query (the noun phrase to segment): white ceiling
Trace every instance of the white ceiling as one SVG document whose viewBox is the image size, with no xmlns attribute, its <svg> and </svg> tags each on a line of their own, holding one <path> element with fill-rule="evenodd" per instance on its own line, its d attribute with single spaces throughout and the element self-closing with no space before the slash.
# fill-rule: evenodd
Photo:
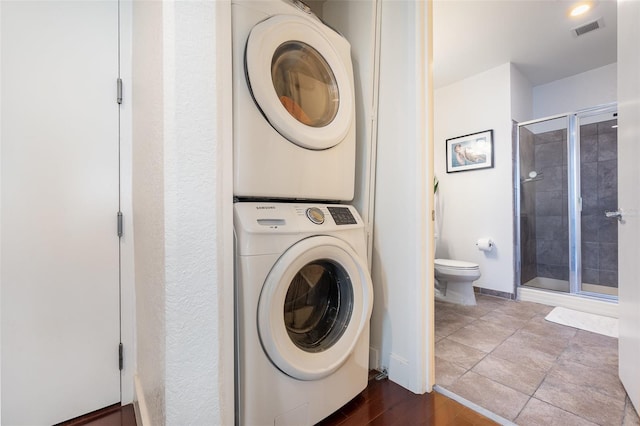
<svg viewBox="0 0 640 426">
<path fill-rule="evenodd" d="M 567 11 L 578 1 L 558 0 L 435 0 L 433 8 L 434 38 L 434 86 L 439 88 L 511 61 L 535 86 L 613 63 L 617 61 L 616 45 L 617 21 L 615 0 L 604 0 L 594 1 L 592 10 L 577 18 L 570 18 Z M 592 21 L 603 18 L 604 27 L 578 37 L 574 36 L 571 29 Z"/>
</svg>

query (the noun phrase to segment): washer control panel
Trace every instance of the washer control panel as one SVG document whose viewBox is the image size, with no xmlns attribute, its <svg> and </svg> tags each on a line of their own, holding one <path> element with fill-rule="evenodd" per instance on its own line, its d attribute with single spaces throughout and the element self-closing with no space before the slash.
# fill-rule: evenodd
<svg viewBox="0 0 640 426">
<path fill-rule="evenodd" d="M 348 207 L 336 207 L 328 206 L 327 209 L 328 209 L 336 224 L 337 225 L 346 225 L 357 224 L 357 221 Z"/>
</svg>

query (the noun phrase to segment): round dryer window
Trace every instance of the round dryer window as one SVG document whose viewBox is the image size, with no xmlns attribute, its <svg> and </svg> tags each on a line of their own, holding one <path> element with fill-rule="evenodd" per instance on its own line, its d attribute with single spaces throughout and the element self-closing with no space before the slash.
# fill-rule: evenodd
<svg viewBox="0 0 640 426">
<path fill-rule="evenodd" d="M 354 118 L 353 79 L 349 43 L 330 29 L 309 19 L 291 15 L 276 15 L 261 22 L 252 28 L 245 48 L 245 64 L 248 85 L 256 104 L 273 128 L 290 141 L 301 147 L 314 150 L 324 150 L 337 145 L 345 138 L 351 127 Z"/>
<path fill-rule="evenodd" d="M 279 100 L 292 117 L 303 124 L 314 127 L 324 127 L 333 121 L 337 113 L 340 99 L 337 85 L 332 70 L 322 56 L 310 45 L 297 41 L 290 41 L 284 43 L 277 48 L 272 59 L 271 73 L 273 85 Z"/>
<path fill-rule="evenodd" d="M 329 375 L 337 370 L 352 353 L 359 338 L 370 318 L 372 306 L 372 285 L 366 266 L 348 244 L 334 237 L 326 236 L 317 236 L 302 240 L 288 249 L 278 260 L 267 277 L 262 289 L 258 306 L 258 332 L 264 349 L 271 361 L 282 371 L 292 377 L 303 380 L 315 380 Z"/>
</svg>

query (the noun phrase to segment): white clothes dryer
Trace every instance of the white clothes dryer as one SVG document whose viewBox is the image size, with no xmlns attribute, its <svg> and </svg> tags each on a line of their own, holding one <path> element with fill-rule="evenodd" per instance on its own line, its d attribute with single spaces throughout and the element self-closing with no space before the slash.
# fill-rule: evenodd
<svg viewBox="0 0 640 426">
<path fill-rule="evenodd" d="M 372 285 L 367 265 L 364 226 L 354 207 L 342 205 L 299 204 L 239 202 L 234 205 L 236 248 L 236 422 L 241 425 L 312 425 L 336 411 L 364 389 L 368 382 L 369 328 L 373 299 Z"/>
<path fill-rule="evenodd" d="M 234 195 L 238 197 L 282 199 L 347 201 L 353 199 L 355 180 L 355 108 L 353 71 L 349 42 L 335 31 L 322 23 L 303 3 L 293 0 L 232 0 L 233 68 Z"/>
</svg>

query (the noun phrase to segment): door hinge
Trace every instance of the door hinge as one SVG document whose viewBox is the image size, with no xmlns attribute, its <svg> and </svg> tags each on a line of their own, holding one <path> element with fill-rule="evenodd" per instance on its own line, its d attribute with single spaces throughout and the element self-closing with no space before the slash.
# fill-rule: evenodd
<svg viewBox="0 0 640 426">
<path fill-rule="evenodd" d="M 122 80 L 123 79 L 119 78 L 117 80 L 117 102 L 118 104 L 122 104 L 123 96 L 123 85 Z"/>
<path fill-rule="evenodd" d="M 123 235 L 123 216 L 122 212 L 119 211 L 117 214 L 117 233 L 118 237 L 122 237 Z"/>
<path fill-rule="evenodd" d="M 119 345 L 118 355 L 119 359 L 119 370 L 122 371 L 124 366 L 123 355 L 123 345 L 121 342 Z"/>
</svg>

